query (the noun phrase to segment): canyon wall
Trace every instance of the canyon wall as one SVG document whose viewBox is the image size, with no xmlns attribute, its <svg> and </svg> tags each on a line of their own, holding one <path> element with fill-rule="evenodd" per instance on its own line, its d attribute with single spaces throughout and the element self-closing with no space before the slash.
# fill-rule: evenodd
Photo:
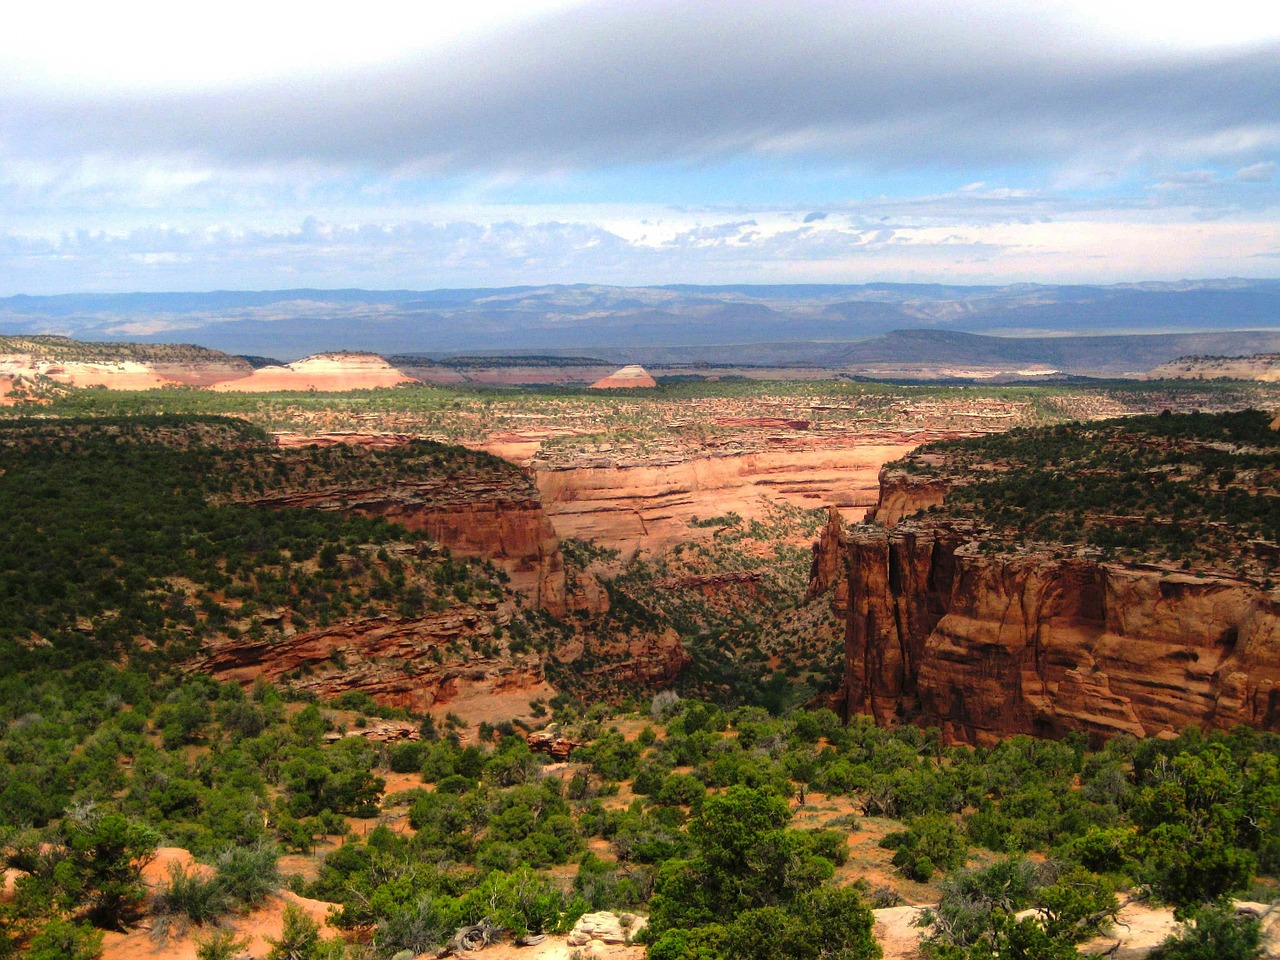
<svg viewBox="0 0 1280 960">
<path fill-rule="evenodd" d="M 856 519 L 876 501 L 878 472 L 885 462 L 903 456 L 919 443 L 914 438 L 906 442 L 875 441 L 838 448 L 794 447 L 750 453 L 691 456 L 660 463 L 625 464 L 610 460 L 565 466 L 536 464 L 538 487 L 546 510 L 559 536 L 593 539 L 629 555 L 641 549 L 659 550 L 697 533 L 690 521 L 735 512 L 748 519 L 762 517 L 766 503 L 779 500 L 808 508 L 833 503 Z"/>
<path fill-rule="evenodd" d="M 1249 580 L 1151 566 L 1118 564 L 1047 549 L 1007 554 L 984 552 L 980 531 L 961 523 L 897 517 L 894 526 L 865 525 L 844 529 L 833 518 L 815 549 L 812 594 L 828 591 L 846 621 L 846 665 L 839 705 L 845 714 L 863 713 L 889 724 L 905 721 L 939 726 L 950 740 L 983 745 L 1011 735 L 1059 736 L 1074 729 L 1102 737 L 1124 733 L 1140 736 L 1174 732 L 1192 724 L 1218 729 L 1240 724 L 1280 732 L 1280 596 Z"/>
</svg>

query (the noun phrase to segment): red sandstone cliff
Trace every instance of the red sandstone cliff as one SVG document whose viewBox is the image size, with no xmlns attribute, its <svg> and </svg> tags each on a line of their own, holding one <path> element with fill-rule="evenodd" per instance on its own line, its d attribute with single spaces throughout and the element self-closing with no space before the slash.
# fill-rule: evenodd
<svg viewBox="0 0 1280 960">
<path fill-rule="evenodd" d="M 273 682 L 287 679 L 297 688 L 328 699 L 353 690 L 368 693 L 384 704 L 422 712 L 444 706 L 468 720 L 471 714 L 490 721 L 528 714 L 531 700 L 548 698 L 556 693 L 544 679 L 541 660 L 536 654 L 483 656 L 469 651 L 476 647 L 495 647 L 493 618 L 488 612 L 465 606 L 418 618 L 361 618 L 328 628 L 258 641 L 242 639 L 220 641 L 206 648 L 202 655 L 187 666 L 194 671 L 246 684 L 261 676 Z"/>
<path fill-rule="evenodd" d="M 846 714 L 867 713 L 888 724 L 904 720 L 941 727 L 951 740 L 984 744 L 1018 733 L 1055 737 L 1073 729 L 1100 735 L 1148 735 L 1192 725 L 1222 729 L 1239 723 L 1280 732 L 1280 596 L 1246 579 L 1108 562 L 1046 549 L 1009 555 L 982 552 L 980 531 L 959 523 L 918 519 L 893 526 L 859 526 L 843 532 L 830 524 L 815 550 L 813 591 L 847 585 L 847 599 L 834 595 L 846 618 L 846 667 L 839 705 Z"/>
</svg>

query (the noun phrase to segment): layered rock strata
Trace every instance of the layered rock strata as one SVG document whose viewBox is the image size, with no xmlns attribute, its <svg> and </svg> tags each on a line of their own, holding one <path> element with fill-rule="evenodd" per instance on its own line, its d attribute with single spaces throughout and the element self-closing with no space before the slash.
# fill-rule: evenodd
<svg viewBox="0 0 1280 960">
<path fill-rule="evenodd" d="M 780 444 L 780 449 L 749 453 L 693 456 L 662 462 L 633 464 L 613 459 L 566 465 L 535 462 L 534 467 L 543 504 L 559 536 L 604 542 L 628 555 L 638 550 L 658 550 L 698 535 L 693 520 L 735 512 L 749 520 L 764 517 L 770 503 L 781 501 L 806 508 L 834 503 L 856 520 L 876 501 L 877 475 L 885 462 L 907 454 L 919 442 L 915 437 L 895 442 L 881 437 L 836 448 Z"/>
<path fill-rule="evenodd" d="M 420 712 L 446 707 L 466 718 L 469 705 L 515 716 L 527 710 L 531 700 L 548 698 L 556 693 L 545 680 L 538 655 L 490 657 L 466 656 L 456 651 L 475 642 L 492 640 L 493 618 L 485 611 L 462 607 L 419 618 L 374 617 L 352 620 L 330 628 L 298 633 L 285 638 L 221 640 L 188 665 L 193 671 L 248 685 L 259 677 L 274 682 L 287 680 L 296 688 L 329 700 L 349 691 L 367 692 L 383 704 Z"/>
<path fill-rule="evenodd" d="M 846 621 L 846 664 L 839 705 L 845 714 L 866 713 L 885 723 L 910 722 L 940 726 L 950 740 L 985 745 L 1011 735 L 1059 736 L 1074 729 L 1102 737 L 1118 734 L 1151 735 L 1188 727 L 1226 728 L 1239 724 L 1280 732 L 1280 597 L 1251 580 L 1144 565 L 1114 563 L 1050 548 L 1003 554 L 984 552 L 981 531 L 957 521 L 895 520 L 895 526 L 865 525 L 843 530 L 834 518 L 816 547 L 811 593 L 829 591 Z"/>
</svg>

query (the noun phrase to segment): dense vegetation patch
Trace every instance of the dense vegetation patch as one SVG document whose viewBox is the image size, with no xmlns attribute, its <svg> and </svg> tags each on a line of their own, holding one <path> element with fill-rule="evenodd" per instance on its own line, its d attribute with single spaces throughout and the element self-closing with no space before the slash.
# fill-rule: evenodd
<svg viewBox="0 0 1280 960">
<path fill-rule="evenodd" d="M 274 451 L 259 430 L 241 422 L 214 418 L 157 417 L 64 422 L 18 421 L 0 426 L 0 513 L 4 518 L 0 559 L 0 719 L 11 720 L 30 709 L 36 693 L 25 674 L 127 657 L 136 665 L 173 663 L 213 637 L 262 637 L 358 615 L 410 616 L 500 591 L 478 567 L 415 548 L 419 540 L 384 520 L 299 509 L 267 510 L 233 502 L 232 495 L 264 492 L 279 485 L 338 485 L 407 472 L 419 479 L 436 474 L 444 483 L 462 461 L 466 472 L 495 467 L 491 459 L 426 442 L 386 454 L 347 450 Z"/>
<path fill-rule="evenodd" d="M 42 360 L 57 362 L 114 362 L 129 361 L 147 363 L 236 363 L 239 359 L 219 351 L 191 344 L 136 343 L 130 342 L 84 342 L 61 336 L 47 335 L 13 336 L 0 336 L 0 354 L 30 354 Z"/>
<path fill-rule="evenodd" d="M 198 680 L 118 687 L 125 701 L 103 710 L 96 695 L 63 687 L 64 704 L 47 703 L 49 716 L 8 725 L 1 740 L 7 777 L 26 754 L 22 779 L 40 791 L 65 790 L 43 829 L 10 806 L 0 829 L 0 856 L 19 876 L 15 899 L 0 906 L 9 949 L 53 936 L 93 941 L 93 930 L 127 925 L 148 909 L 172 934 L 251 907 L 274 884 L 275 858 L 283 850 L 323 853 L 316 879 L 286 878 L 293 890 L 338 904 L 333 921 L 349 941 L 324 943 L 312 930 L 313 956 L 389 958 L 401 950 L 438 950 L 459 926 L 487 921 L 514 935 L 562 931 L 587 909 L 649 912 L 650 955 L 657 958 L 875 958 L 868 905 L 893 904 L 904 894 L 938 903 L 927 951 L 939 960 L 999 955 L 1066 956 L 1117 912 L 1117 893 L 1169 902 L 1193 924 L 1192 937 L 1249 940 L 1211 908 L 1232 893 L 1265 900 L 1280 896 L 1280 738 L 1243 729 L 1170 741 L 1119 739 L 1092 753 L 1076 738 L 1054 743 L 1020 737 L 986 750 L 945 746 L 937 730 L 881 729 L 862 717 L 845 726 L 827 710 L 774 717 L 756 707 L 729 710 L 663 693 L 645 715 L 557 709 L 562 729 L 589 744 L 567 769 L 549 767 L 516 730 L 488 728 L 478 742 L 463 742 L 451 724 L 422 723 L 422 740 L 388 747 L 353 736 L 327 743 L 326 730 L 360 730 L 351 712 L 289 704 L 265 684 L 250 691 Z M 136 871 L 160 840 L 194 849 L 207 866 L 173 870 L 149 903 Z M 31 760 L 46 750 L 68 747 L 72 776 Z M 421 786 L 386 796 L 387 770 L 414 771 Z M 884 858 L 853 857 L 849 841 L 879 835 Z M 190 746 L 179 749 L 161 735 L 181 716 Z M 406 832 L 379 825 L 352 833 L 350 818 L 408 823 Z"/>
<path fill-rule="evenodd" d="M 1271 415 L 1257 410 L 1217 414 L 1168 414 L 1032 429 L 923 447 L 901 464 L 911 474 L 945 477 L 953 483 L 941 514 L 978 520 L 1007 542 L 1028 540 L 1089 546 L 1109 556 L 1182 562 L 1187 566 L 1207 564 L 1270 575 L 1280 539 L 1280 434 L 1270 428 Z"/>
</svg>

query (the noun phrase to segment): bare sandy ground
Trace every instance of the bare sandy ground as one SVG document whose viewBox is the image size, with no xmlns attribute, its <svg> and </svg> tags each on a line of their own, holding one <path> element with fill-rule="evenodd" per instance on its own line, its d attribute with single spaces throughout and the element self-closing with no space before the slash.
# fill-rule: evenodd
<svg viewBox="0 0 1280 960">
<path fill-rule="evenodd" d="M 180 935 L 172 935 L 162 941 L 154 937 L 149 924 L 144 924 L 127 934 L 109 933 L 105 934 L 102 960 L 196 960 L 197 938 L 207 937 L 212 929 L 190 928 Z M 299 897 L 287 891 L 281 891 L 250 914 L 230 917 L 226 927 L 234 931 L 238 938 L 249 938 L 248 953 L 255 957 L 264 957 L 271 947 L 268 938 L 279 938 L 283 928 L 283 914 L 286 905 L 291 903 L 300 907 L 323 925 L 331 904 Z M 325 925 L 322 932 L 326 936 L 333 936 L 337 932 Z"/>
</svg>

